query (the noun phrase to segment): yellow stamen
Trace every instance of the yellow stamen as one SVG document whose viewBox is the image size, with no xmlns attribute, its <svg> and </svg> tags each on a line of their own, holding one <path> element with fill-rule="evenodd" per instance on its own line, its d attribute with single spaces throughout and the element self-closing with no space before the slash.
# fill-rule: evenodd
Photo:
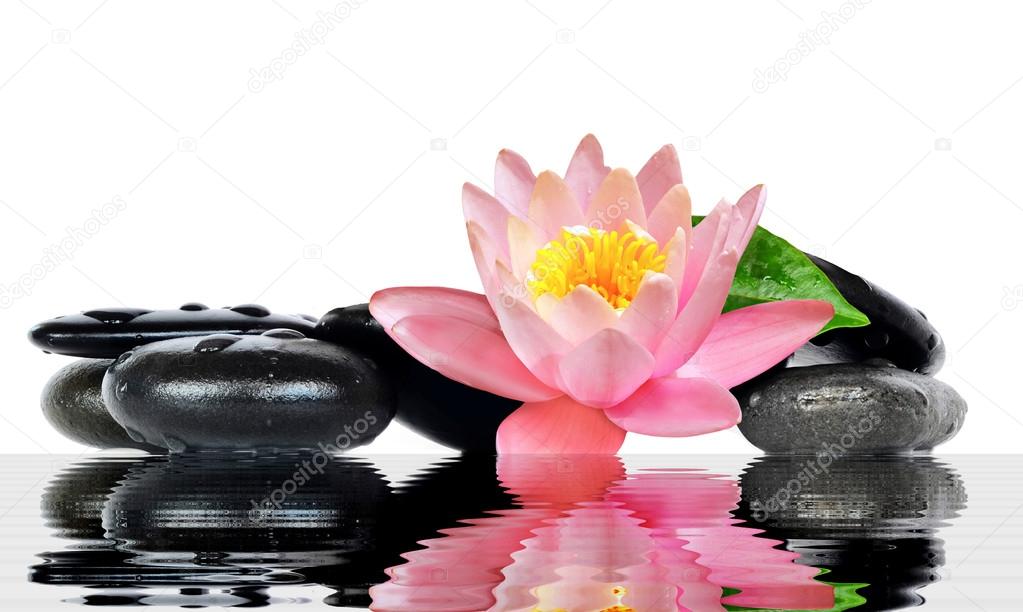
<svg viewBox="0 0 1023 612">
<path fill-rule="evenodd" d="M 627 308 L 636 295 L 644 275 L 647 271 L 664 272 L 667 259 L 655 241 L 628 232 L 623 234 L 590 228 L 576 232 L 564 228 L 560 240 L 552 241 L 538 251 L 534 262 L 531 266 L 528 284 L 535 299 L 548 292 L 561 299 L 579 285 L 587 285 L 601 296 L 615 309 Z"/>
</svg>

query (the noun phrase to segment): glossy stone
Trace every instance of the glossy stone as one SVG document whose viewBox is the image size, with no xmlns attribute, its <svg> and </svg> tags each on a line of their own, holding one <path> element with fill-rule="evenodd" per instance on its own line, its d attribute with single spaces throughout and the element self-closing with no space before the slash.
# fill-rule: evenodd
<svg viewBox="0 0 1023 612">
<path fill-rule="evenodd" d="M 751 443 L 766 452 L 807 454 L 830 453 L 835 455 L 897 453 L 928 450 L 952 438 L 962 426 L 967 409 L 966 403 L 956 391 L 946 384 L 931 377 L 898 369 L 885 361 L 859 364 L 837 364 L 775 370 L 733 390 L 739 400 L 743 413 L 739 429 Z"/>
<path fill-rule="evenodd" d="M 259 334 L 270 329 L 285 328 L 308 334 L 314 327 L 315 319 L 304 315 L 273 314 L 263 306 L 247 304 L 219 309 L 210 309 L 203 304 L 187 303 L 178 309 L 153 311 L 135 308 L 112 308 L 87 311 L 80 314 L 58 317 L 38 324 L 30 330 L 29 336 L 32 343 L 46 352 L 72 356 L 98 358 L 115 358 L 122 353 L 139 346 L 168 339 L 224 333 L 242 335 Z"/>
<path fill-rule="evenodd" d="M 314 337 L 346 346 L 370 356 L 379 363 L 397 394 L 397 420 L 435 442 L 463 452 L 494 453 L 497 427 L 513 411 L 522 403 L 472 388 L 447 378 L 412 358 L 391 339 L 369 312 L 367 303 L 332 310 L 323 316 L 313 332 Z"/>
<path fill-rule="evenodd" d="M 394 396 L 373 361 L 334 344 L 306 338 L 286 337 L 274 329 L 267 335 L 240 336 L 224 334 L 195 338 L 179 338 L 149 344 L 124 354 L 111 365 L 103 382 L 103 397 L 113 417 L 127 429 L 131 437 L 178 451 L 189 449 L 250 449 L 321 448 L 333 453 L 369 443 L 385 428 L 395 413 Z"/>
<path fill-rule="evenodd" d="M 924 314 L 883 289 L 821 258 L 807 254 L 829 278 L 848 301 L 870 319 L 871 325 L 864 327 L 833 330 L 819 336 L 799 350 L 790 361 L 790 365 L 800 366 L 830 363 L 856 362 L 877 358 L 888 360 L 900 368 L 925 374 L 936 374 L 943 365 L 946 351 L 944 342 L 935 327 L 931 325 Z"/>
<path fill-rule="evenodd" d="M 114 420 L 106 409 L 101 394 L 101 387 L 104 375 L 112 360 L 82 359 L 69 364 L 53 375 L 44 387 L 41 399 L 41 405 L 44 416 L 55 429 L 67 438 L 84 445 L 99 448 L 136 448 L 153 452 L 165 452 L 160 448 L 132 440 L 121 425 Z"/>
</svg>

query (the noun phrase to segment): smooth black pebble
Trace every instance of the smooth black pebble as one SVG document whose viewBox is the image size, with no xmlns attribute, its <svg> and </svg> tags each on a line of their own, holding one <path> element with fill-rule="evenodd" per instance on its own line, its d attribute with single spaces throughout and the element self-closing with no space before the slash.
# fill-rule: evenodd
<svg viewBox="0 0 1023 612">
<path fill-rule="evenodd" d="M 103 382 L 103 397 L 111 413 L 132 437 L 179 452 L 189 449 L 276 449 L 315 448 L 335 452 L 368 444 L 385 429 L 395 412 L 394 394 L 372 360 L 331 343 L 296 336 L 291 330 L 270 330 L 262 335 L 217 334 L 199 338 L 180 338 L 152 343 L 122 355 L 110 367 Z"/>
<path fill-rule="evenodd" d="M 433 441 L 459 451 L 475 453 L 494 453 L 497 429 L 503 420 L 520 406 L 521 402 L 505 398 L 461 384 L 448 378 L 424 365 L 409 355 L 389 337 L 383 328 L 371 315 L 367 303 L 332 310 L 322 316 L 313 333 L 316 338 L 339 344 L 367 355 L 376 361 L 397 393 L 397 420 Z"/>
<path fill-rule="evenodd" d="M 883 289 L 858 276 L 814 255 L 806 254 L 828 277 L 848 302 L 865 314 L 872 323 L 865 327 L 836 329 L 822 334 L 797 351 L 789 361 L 790 365 L 801 366 L 831 363 L 859 362 L 871 359 L 885 359 L 906 370 L 932 375 L 939 371 L 944 363 L 946 351 L 945 345 L 937 330 L 922 313 Z"/>
<path fill-rule="evenodd" d="M 83 359 L 65 366 L 52 376 L 43 389 L 41 405 L 44 416 L 56 430 L 69 439 L 84 445 L 99 448 L 133 448 L 160 453 L 165 452 L 162 448 L 136 441 L 129 437 L 124 428 L 113 419 L 106 407 L 101 396 L 101 387 L 105 372 L 112 361 Z"/>
<path fill-rule="evenodd" d="M 113 358 L 136 347 L 154 342 L 183 337 L 204 336 L 217 333 L 244 335 L 258 334 L 271 329 L 287 328 L 309 335 L 316 322 L 306 315 L 274 314 L 261 305 L 249 304 L 220 309 L 211 309 L 200 303 L 186 303 L 177 309 L 153 311 L 135 308 L 112 308 L 87 311 L 80 314 L 61 316 L 38 324 L 29 331 L 30 342 L 44 351 L 64 355 L 95 358 Z"/>
</svg>

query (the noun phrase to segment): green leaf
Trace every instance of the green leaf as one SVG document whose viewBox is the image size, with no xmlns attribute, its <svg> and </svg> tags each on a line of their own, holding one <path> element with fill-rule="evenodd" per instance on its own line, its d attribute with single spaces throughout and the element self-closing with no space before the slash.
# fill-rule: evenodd
<svg viewBox="0 0 1023 612">
<path fill-rule="evenodd" d="M 869 319 L 845 299 L 826 275 L 801 251 L 783 239 L 758 226 L 738 265 L 735 278 L 724 308 L 725 312 L 765 302 L 788 300 L 815 299 L 830 302 L 835 308 L 835 316 L 820 333 L 838 328 L 861 327 L 871 324 Z M 703 217 L 694 217 L 694 223 L 701 221 Z"/>
</svg>

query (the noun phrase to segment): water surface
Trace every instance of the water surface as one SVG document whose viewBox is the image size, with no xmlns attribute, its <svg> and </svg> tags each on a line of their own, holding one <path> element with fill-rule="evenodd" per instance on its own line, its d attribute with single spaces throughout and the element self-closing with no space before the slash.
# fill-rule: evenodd
<svg viewBox="0 0 1023 612">
<path fill-rule="evenodd" d="M 543 610 L 886 610 L 920 606 L 937 610 L 1012 610 L 1023 570 L 1018 551 L 1023 538 L 1023 457 L 897 457 L 868 459 L 700 457 L 685 456 L 464 458 L 428 456 L 331 457 L 299 454 L 268 457 L 209 453 L 179 456 L 2 457 L 1 526 L 5 609 L 70 609 L 80 605 L 224 607 L 363 608 L 410 611 Z"/>
</svg>

